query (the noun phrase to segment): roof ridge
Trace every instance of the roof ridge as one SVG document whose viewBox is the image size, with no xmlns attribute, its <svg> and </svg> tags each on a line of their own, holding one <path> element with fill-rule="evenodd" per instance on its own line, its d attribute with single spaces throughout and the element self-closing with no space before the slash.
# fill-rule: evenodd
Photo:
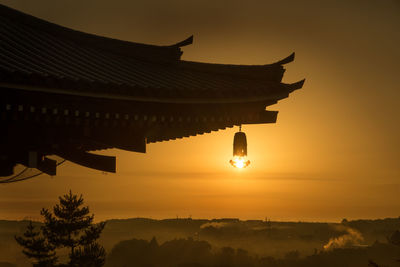
<svg viewBox="0 0 400 267">
<path fill-rule="evenodd" d="M 147 44 L 127 41 L 98 35 L 72 29 L 48 21 L 17 10 L 4 5 L 0 4 L 0 16 L 29 27 L 49 33 L 61 39 L 67 39 L 74 42 L 78 41 L 80 45 L 88 45 L 97 49 L 119 55 L 128 56 L 151 61 L 173 61 L 180 60 L 180 58 L 183 53 L 180 47 L 191 44 L 193 41 L 193 36 L 191 36 L 185 40 L 172 45 L 163 45 L 165 46 Z"/>
</svg>

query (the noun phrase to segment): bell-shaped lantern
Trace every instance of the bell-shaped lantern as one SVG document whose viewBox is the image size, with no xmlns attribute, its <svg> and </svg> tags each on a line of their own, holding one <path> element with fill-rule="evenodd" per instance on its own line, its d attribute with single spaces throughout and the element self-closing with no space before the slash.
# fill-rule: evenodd
<svg viewBox="0 0 400 267">
<path fill-rule="evenodd" d="M 231 165 L 237 168 L 243 168 L 247 167 L 250 163 L 250 162 L 247 158 L 247 141 L 245 133 L 241 131 L 241 126 L 238 133 L 237 131 L 234 136 L 233 147 L 233 157 L 230 161 Z"/>
</svg>

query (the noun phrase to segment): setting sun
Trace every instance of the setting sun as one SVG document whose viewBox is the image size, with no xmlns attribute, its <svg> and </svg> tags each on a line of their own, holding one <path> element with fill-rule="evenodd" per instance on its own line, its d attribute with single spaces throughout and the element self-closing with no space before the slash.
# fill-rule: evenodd
<svg viewBox="0 0 400 267">
<path fill-rule="evenodd" d="M 237 168 L 241 169 L 247 167 L 250 163 L 250 162 L 246 157 L 242 157 L 238 156 L 240 157 L 235 157 L 231 160 L 230 161 L 231 165 Z"/>
</svg>

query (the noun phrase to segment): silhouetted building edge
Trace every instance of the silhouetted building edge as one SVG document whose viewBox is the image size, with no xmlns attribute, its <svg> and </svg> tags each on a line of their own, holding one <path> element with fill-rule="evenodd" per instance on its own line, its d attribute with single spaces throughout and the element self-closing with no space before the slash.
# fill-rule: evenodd
<svg viewBox="0 0 400 267">
<path fill-rule="evenodd" d="M 0 158 L 0 176 L 11 175 L 16 163 L 39 169 L 51 175 L 56 173 L 56 164 L 45 156 L 54 154 L 87 167 L 112 172 L 116 171 L 115 157 L 93 155 L 90 151 L 111 148 L 115 148 L 144 153 L 148 143 L 171 140 L 206 133 L 244 124 L 276 123 L 277 111 L 266 111 L 266 107 L 276 103 L 304 85 L 304 80 L 291 84 L 281 83 L 285 69 L 281 66 L 294 60 L 294 53 L 286 58 L 272 64 L 260 65 L 235 65 L 194 62 L 181 60 L 181 47 L 193 43 L 193 36 L 175 44 L 163 46 L 134 43 L 85 33 L 60 26 L 0 5 L 1 48 L 0 53 L 0 100 L 2 147 Z"/>
</svg>

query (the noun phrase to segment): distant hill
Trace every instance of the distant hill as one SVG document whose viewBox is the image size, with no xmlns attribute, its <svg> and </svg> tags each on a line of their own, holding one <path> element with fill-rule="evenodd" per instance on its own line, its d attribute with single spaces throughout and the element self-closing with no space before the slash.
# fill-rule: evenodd
<svg viewBox="0 0 400 267">
<path fill-rule="evenodd" d="M 101 239 L 107 248 L 111 249 L 118 241 L 133 238 L 149 240 L 154 236 L 161 242 L 177 238 L 184 238 L 191 237 L 196 239 L 205 240 L 214 245 L 238 247 L 245 245 L 249 251 L 265 254 L 265 248 L 269 244 L 273 242 L 273 247 L 268 248 L 268 252 L 277 255 L 282 255 L 290 243 L 295 243 L 301 246 L 306 254 L 318 249 L 322 249 L 324 245 L 332 238 L 337 237 L 346 233 L 346 227 L 353 228 L 361 233 L 363 239 L 362 244 L 371 244 L 376 241 L 386 242 L 387 236 L 395 231 L 400 229 L 400 218 L 391 218 L 372 220 L 357 220 L 349 221 L 345 220 L 341 223 L 297 222 L 285 222 L 254 220 L 249 220 L 245 221 L 233 218 L 215 219 L 210 220 L 206 219 L 196 219 L 186 218 L 158 220 L 145 218 L 131 218 L 133 219 L 113 220 L 109 220 L 104 231 Z"/>
<path fill-rule="evenodd" d="M 340 248 L 324 251 L 316 251 L 310 255 L 300 255 L 297 250 L 288 251 L 284 256 L 280 258 L 269 256 L 260 256 L 241 248 L 235 249 L 231 247 L 216 248 L 206 241 L 199 241 L 192 238 L 182 239 L 176 239 L 160 243 L 154 238 L 150 241 L 139 239 L 132 239 L 119 242 L 111 251 L 108 255 L 106 262 L 106 267 L 132 266 L 145 267 L 154 267 L 158 266 L 175 267 L 191 267 L 195 266 L 200 267 L 214 267 L 218 266 L 233 267 L 334 267 L 342 266 L 364 267 L 371 262 L 377 263 L 377 266 L 398 266 L 396 263 L 397 258 L 400 254 L 400 247 L 393 244 L 376 242 L 371 246 L 364 246 Z"/>
</svg>

